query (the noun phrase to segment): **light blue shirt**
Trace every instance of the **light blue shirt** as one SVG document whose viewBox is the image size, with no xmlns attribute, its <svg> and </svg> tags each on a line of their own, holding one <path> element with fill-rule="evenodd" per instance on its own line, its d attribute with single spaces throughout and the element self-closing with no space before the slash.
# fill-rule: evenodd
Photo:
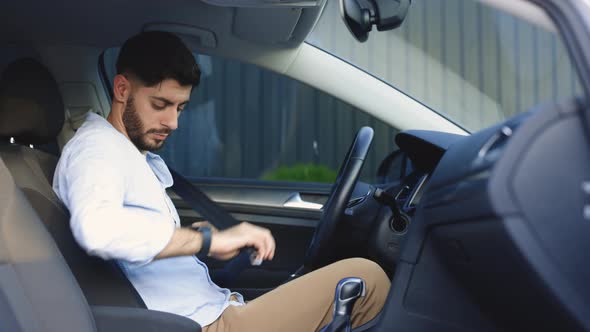
<svg viewBox="0 0 590 332">
<path fill-rule="evenodd" d="M 116 260 L 149 309 L 168 312 L 186 316 L 205 326 L 215 321 L 229 305 L 240 305 L 244 303 L 241 295 L 219 287 L 212 282 L 206 265 L 193 256 L 184 256 L 155 260 L 154 258 L 170 241 L 175 228 L 180 227 L 180 217 L 165 190 L 173 184 L 171 175 L 163 160 L 157 154 L 149 153 L 143 154 L 122 134 L 103 118 L 90 112 L 85 123 L 79 128 L 75 135 L 65 146 L 55 172 L 53 188 L 71 213 L 70 226 L 77 241 L 89 254 Z M 229 301 L 232 293 L 239 301 Z"/>
</svg>

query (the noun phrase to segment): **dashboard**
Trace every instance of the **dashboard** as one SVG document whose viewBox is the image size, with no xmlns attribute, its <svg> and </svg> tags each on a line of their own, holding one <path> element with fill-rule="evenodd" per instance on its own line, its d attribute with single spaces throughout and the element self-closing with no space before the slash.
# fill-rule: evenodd
<svg viewBox="0 0 590 332">
<path fill-rule="evenodd" d="M 499 124 L 468 136 L 460 136 L 427 131 L 406 131 L 397 135 L 396 143 L 412 162 L 413 171 L 405 177 L 382 188 L 395 197 L 401 211 L 408 220 L 407 228 L 400 232 L 391 227 L 392 209 L 382 207 L 372 241 L 374 258 L 396 266 L 389 300 L 384 311 L 384 326 L 398 326 L 400 330 L 425 331 L 570 330 L 587 330 L 590 326 L 590 270 L 585 253 L 589 252 L 590 214 L 584 213 L 589 201 L 588 168 L 590 164 L 590 153 L 580 105 L 575 99 L 561 104 L 548 104 L 529 112 L 519 114 Z"/>
<path fill-rule="evenodd" d="M 386 184 L 375 190 L 381 190 L 390 198 L 378 199 L 382 206 L 377 216 L 373 233 L 369 242 L 369 251 L 372 257 L 387 269 L 388 266 L 395 266 L 399 258 L 401 244 L 407 232 L 417 208 L 421 203 L 430 181 L 432 174 L 443 156 L 452 145 L 466 137 L 464 136 L 440 132 L 419 130 L 407 130 L 396 135 L 395 142 L 402 154 L 402 158 L 407 158 L 410 162 L 409 170 L 404 177 Z"/>
<path fill-rule="evenodd" d="M 463 220 L 493 214 L 492 204 L 486 198 L 488 181 L 492 169 L 501 156 L 510 138 L 533 113 L 527 112 L 518 115 L 504 122 L 469 136 L 465 136 L 441 132 L 421 130 L 409 130 L 398 133 L 395 138 L 395 142 L 404 157 L 410 161 L 410 169 L 405 176 L 382 185 L 378 185 L 373 196 L 380 207 L 374 221 L 369 238 L 368 247 L 370 257 L 381 264 L 392 275 L 398 263 L 404 260 L 414 261 L 418 259 L 423 242 L 416 238 L 424 235 L 422 230 L 410 231 L 414 228 L 420 228 L 426 225 L 421 219 L 427 218 L 429 226 L 456 220 Z"/>
</svg>

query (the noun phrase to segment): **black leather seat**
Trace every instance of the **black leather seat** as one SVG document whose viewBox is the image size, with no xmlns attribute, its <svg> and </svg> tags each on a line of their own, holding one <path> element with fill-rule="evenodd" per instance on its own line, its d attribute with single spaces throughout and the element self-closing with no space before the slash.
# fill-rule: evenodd
<svg viewBox="0 0 590 332">
<path fill-rule="evenodd" d="M 53 241 L 24 195 L 16 186 L 8 170 L 0 158 L 0 326 L 2 330 L 14 332 L 27 331 L 59 332 L 68 331 L 86 332 L 99 331 L 155 331 L 199 332 L 201 328 L 196 322 L 181 316 L 144 309 L 100 306 L 89 306 L 82 292 Z"/>
<path fill-rule="evenodd" d="M 115 264 L 86 254 L 78 245 L 73 237 L 69 225 L 69 213 L 52 189 L 53 175 L 58 158 L 54 155 L 35 149 L 35 146 L 54 142 L 63 125 L 65 112 L 58 86 L 51 74 L 44 66 L 35 60 L 26 58 L 18 60 L 7 66 L 0 78 L 0 155 L 15 181 L 45 225 L 75 276 L 90 304 L 145 308 L 145 305 L 131 284 Z"/>
</svg>

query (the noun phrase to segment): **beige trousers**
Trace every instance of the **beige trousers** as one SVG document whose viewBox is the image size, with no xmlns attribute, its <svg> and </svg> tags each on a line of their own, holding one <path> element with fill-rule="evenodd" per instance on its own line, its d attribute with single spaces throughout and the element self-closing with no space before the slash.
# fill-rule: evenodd
<svg viewBox="0 0 590 332">
<path fill-rule="evenodd" d="M 252 331 L 260 332 L 295 331 L 299 332 L 316 331 L 328 324 L 332 319 L 335 288 L 338 282 L 344 277 L 360 277 L 366 282 L 366 296 L 358 299 L 353 308 L 352 317 L 352 327 L 357 327 L 371 320 L 381 311 L 389 291 L 390 281 L 383 270 L 375 263 L 369 260 L 358 258 L 353 258 L 340 261 L 309 273 L 277 288 L 242 306 L 231 306 L 227 308 L 217 321 L 203 328 L 203 332 L 229 332 L 236 331 L 247 332 Z"/>
</svg>

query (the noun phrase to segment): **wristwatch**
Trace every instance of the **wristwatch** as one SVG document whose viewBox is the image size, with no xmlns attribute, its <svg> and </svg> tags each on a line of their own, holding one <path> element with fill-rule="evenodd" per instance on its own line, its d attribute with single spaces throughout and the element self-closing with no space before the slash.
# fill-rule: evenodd
<svg viewBox="0 0 590 332">
<path fill-rule="evenodd" d="M 205 226 L 201 227 L 195 228 L 194 229 L 202 234 L 202 245 L 200 250 L 196 255 L 199 259 L 203 259 L 207 257 L 210 249 L 212 233 L 210 228 Z"/>
</svg>

